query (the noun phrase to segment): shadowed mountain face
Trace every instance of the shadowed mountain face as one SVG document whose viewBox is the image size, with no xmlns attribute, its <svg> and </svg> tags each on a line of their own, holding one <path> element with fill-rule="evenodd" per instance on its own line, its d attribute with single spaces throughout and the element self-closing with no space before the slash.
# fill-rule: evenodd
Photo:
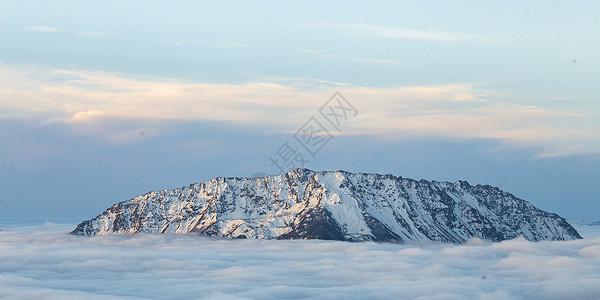
<svg viewBox="0 0 600 300">
<path fill-rule="evenodd" d="M 208 236 L 240 238 L 293 239 L 320 239 L 354 241 L 435 241 L 461 243 L 472 237 L 497 241 L 523 236 L 526 240 L 568 240 L 581 238 L 575 229 L 558 215 L 537 209 L 529 203 L 497 188 L 489 186 L 471 186 L 465 181 L 450 182 L 420 181 L 387 175 L 327 171 L 317 172 L 305 169 L 296 169 L 285 174 L 258 178 L 217 178 L 178 189 L 151 192 L 133 199 L 115 204 L 97 217 L 79 224 L 72 234 L 91 236 L 124 233 L 195 233 Z"/>
</svg>

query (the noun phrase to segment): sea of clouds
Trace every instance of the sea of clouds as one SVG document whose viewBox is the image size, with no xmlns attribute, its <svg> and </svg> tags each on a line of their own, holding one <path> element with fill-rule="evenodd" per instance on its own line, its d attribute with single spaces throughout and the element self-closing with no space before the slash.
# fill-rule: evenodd
<svg viewBox="0 0 600 300">
<path fill-rule="evenodd" d="M 280 241 L 276 240 L 227 240 L 185 235 L 151 235 L 84 237 L 67 235 L 75 224 L 47 224 L 41 225 L 14 227 L 0 231 L 0 299 L 179 299 L 202 298 L 227 299 L 332 298 L 384 298 L 463 299 L 468 298 L 491 299 L 600 299 L 600 226 L 577 226 L 584 239 L 564 242 L 534 242 L 518 239 L 497 243 L 475 240 L 463 245 L 435 244 L 406 245 L 385 243 L 357 243 L 311 240 Z"/>
</svg>

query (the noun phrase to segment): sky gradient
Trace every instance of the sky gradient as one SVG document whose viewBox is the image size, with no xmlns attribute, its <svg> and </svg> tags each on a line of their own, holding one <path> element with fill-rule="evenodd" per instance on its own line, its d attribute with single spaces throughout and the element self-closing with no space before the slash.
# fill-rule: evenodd
<svg viewBox="0 0 600 300">
<path fill-rule="evenodd" d="M 92 218 L 112 204 L 152 190 L 173 188 L 220 176 L 247 176 L 258 173 L 277 174 L 269 159 L 312 116 L 319 117 L 318 109 L 338 90 L 359 113 L 344 121 L 339 131 L 328 127 L 334 138 L 314 156 L 304 153 L 311 160 L 304 166 L 316 170 L 389 173 L 409 178 L 435 180 L 460 180 L 497 186 L 542 208 L 569 218 L 600 220 L 600 34 L 600 4 L 596 1 L 565 1 L 481 3 L 463 2 L 368 2 L 234 3 L 131 1 L 80 2 L 54 1 L 43 4 L 33 1 L 2 1 L 0 9 L 0 217 Z"/>
</svg>

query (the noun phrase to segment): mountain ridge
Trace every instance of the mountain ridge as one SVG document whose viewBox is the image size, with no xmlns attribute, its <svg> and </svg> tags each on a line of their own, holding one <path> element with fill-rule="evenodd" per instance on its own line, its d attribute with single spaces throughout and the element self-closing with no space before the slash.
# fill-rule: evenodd
<svg viewBox="0 0 600 300">
<path fill-rule="evenodd" d="M 498 188 L 487 185 L 471 185 L 466 181 L 446 182 L 409 179 L 390 174 L 354 173 L 343 171 L 314 171 L 307 169 L 295 169 L 284 174 L 253 178 L 233 177 L 220 177 L 170 190 L 155 191 L 115 204 L 97 217 L 79 224 L 72 234 L 89 236 L 124 233 L 196 233 L 200 235 L 239 238 L 295 239 L 326 239 L 350 241 L 433 241 L 461 243 L 473 237 L 495 241 L 510 239 L 522 236 L 529 240 L 567 240 L 581 238 L 575 229 L 564 219 L 557 215 L 536 208 L 528 202 Z"/>
</svg>

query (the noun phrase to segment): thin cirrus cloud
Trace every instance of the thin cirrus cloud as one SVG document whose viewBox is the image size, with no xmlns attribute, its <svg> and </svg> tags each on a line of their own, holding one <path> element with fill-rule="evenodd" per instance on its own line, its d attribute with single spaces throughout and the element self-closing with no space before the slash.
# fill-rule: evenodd
<svg viewBox="0 0 600 300">
<path fill-rule="evenodd" d="M 273 81 L 230 84 L 202 83 L 139 77 L 122 74 L 76 70 L 63 70 L 43 71 L 39 70 L 19 71 L 4 67 L 0 74 L 0 111 L 4 118 L 31 118 L 70 124 L 102 122 L 108 118 L 152 120 L 216 121 L 243 125 L 266 127 L 275 132 L 287 132 L 294 129 L 319 108 L 332 94 L 331 85 L 317 81 L 297 87 L 292 81 L 277 83 Z M 480 89 L 475 83 L 428 86 L 390 87 L 386 88 L 343 86 L 342 93 L 360 113 L 341 132 L 346 135 L 361 134 L 381 136 L 387 138 L 435 137 L 448 138 L 478 138 L 499 140 L 512 147 L 539 147 L 539 156 L 556 156 L 600 152 L 599 133 L 589 126 L 594 113 L 583 114 L 561 109 L 501 102 L 496 91 Z"/>
<path fill-rule="evenodd" d="M 225 49 L 230 48 L 245 48 L 250 46 L 248 44 L 232 41 L 218 41 L 216 42 L 210 42 L 209 44 L 214 47 L 219 48 Z"/>
<path fill-rule="evenodd" d="M 100 32 L 80 32 L 75 34 L 73 34 L 77 37 L 85 37 L 100 38 L 107 37 L 108 35 L 104 33 Z"/>
<path fill-rule="evenodd" d="M 251 46 L 244 43 L 233 41 L 199 41 L 195 39 L 187 37 L 176 37 L 178 38 L 162 39 L 158 40 L 158 43 L 162 45 L 179 47 L 191 45 L 200 46 L 206 46 L 214 48 L 225 49 L 242 48 L 246 48 Z"/>
<path fill-rule="evenodd" d="M 495 39 L 491 37 L 477 34 L 439 30 L 418 30 L 392 26 L 384 26 L 365 24 L 322 23 L 310 23 L 306 26 L 315 27 L 328 28 L 343 31 L 352 35 L 362 37 L 375 37 L 399 39 L 410 39 L 436 41 L 446 41 L 444 42 L 456 41 L 475 40 L 490 41 Z"/>
<path fill-rule="evenodd" d="M 384 58 L 353 57 L 342 56 L 329 53 L 323 50 L 318 50 L 308 49 L 299 52 L 306 54 L 316 57 L 324 59 L 331 59 L 349 61 L 358 62 L 362 62 L 378 64 L 395 65 L 404 65 L 415 64 L 411 63 L 401 62 L 396 60 Z"/>
<path fill-rule="evenodd" d="M 45 26 L 28 26 L 30 27 L 25 27 L 24 26 L 23 31 L 28 32 L 36 32 L 51 33 L 55 33 L 59 32 L 59 30 L 53 27 Z"/>
</svg>

